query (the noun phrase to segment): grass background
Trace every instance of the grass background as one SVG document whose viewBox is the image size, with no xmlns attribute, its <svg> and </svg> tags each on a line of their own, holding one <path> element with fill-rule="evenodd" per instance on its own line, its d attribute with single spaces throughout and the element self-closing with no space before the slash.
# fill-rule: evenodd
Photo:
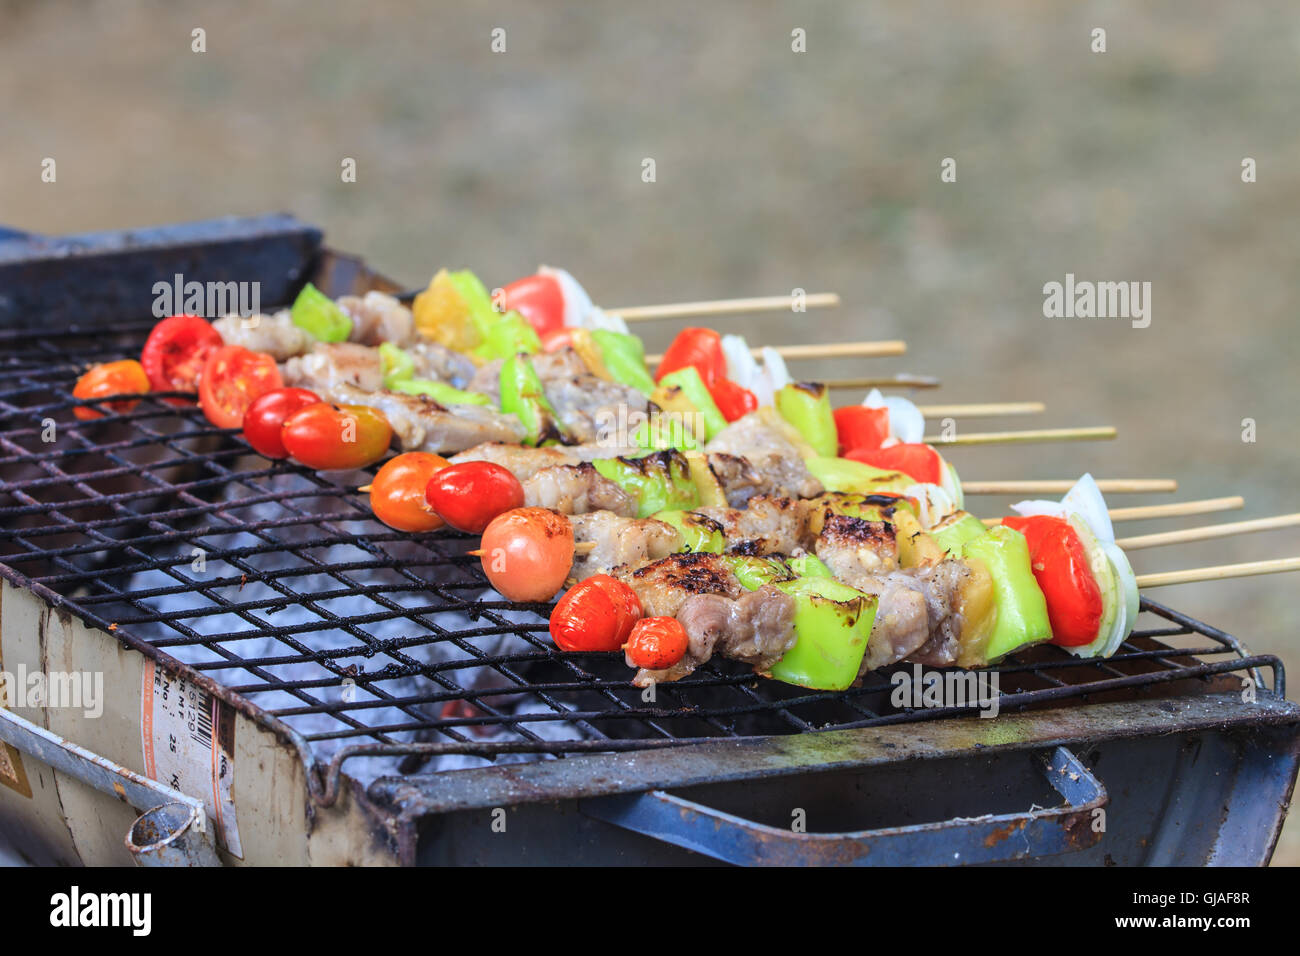
<svg viewBox="0 0 1300 956">
<path fill-rule="evenodd" d="M 955 450 L 951 456 L 965 477 L 1177 476 L 1182 499 L 1243 493 L 1249 517 L 1300 510 L 1296 489 L 1300 136 L 1295 105 L 1300 8 L 1285 2 L 1032 3 L 662 2 L 619 6 L 566 2 L 398 3 L 0 2 L 0 223 L 51 234 L 286 209 L 325 228 L 330 241 L 414 285 L 441 265 L 473 267 L 492 287 L 547 263 L 569 267 L 603 305 L 831 289 L 846 302 L 838 312 L 744 320 L 749 339 L 767 343 L 901 337 L 911 346 L 906 358 L 799 365 L 806 378 L 915 371 L 942 377 L 942 402 L 1044 399 L 1050 407 L 1032 426 L 1118 424 L 1116 443 Z M 1241 636 L 1254 651 L 1278 653 L 1300 674 L 1294 576 L 1163 589 L 1158 598 Z M 1070 271 L 1081 279 L 1151 281 L 1153 324 L 1142 331 L 1120 321 L 1045 321 L 1041 287 Z M 1292 531 L 1134 555 L 1138 572 L 1300 553 L 1300 533 Z M 1293 822 L 1275 862 L 1300 863 L 1300 819 Z M 676 327 L 662 322 L 646 338 L 656 351 Z M 957 183 L 939 182 L 942 158 L 957 159 Z M 492 28 L 506 28 L 507 53 L 489 51 Z M 1090 52 L 1092 28 L 1107 29 L 1107 53 Z M 57 183 L 40 182 L 42 158 L 57 159 Z M 342 158 L 357 160 L 358 182 L 340 182 Z M 1243 184 L 1240 162 L 1255 158 L 1259 182 Z M 191 52 L 191 30 L 206 29 L 207 53 Z M 807 53 L 791 52 L 793 28 L 807 30 Z M 657 182 L 640 181 L 644 157 L 656 159 Z M 1257 442 L 1242 443 L 1242 419 L 1257 422 Z"/>
</svg>

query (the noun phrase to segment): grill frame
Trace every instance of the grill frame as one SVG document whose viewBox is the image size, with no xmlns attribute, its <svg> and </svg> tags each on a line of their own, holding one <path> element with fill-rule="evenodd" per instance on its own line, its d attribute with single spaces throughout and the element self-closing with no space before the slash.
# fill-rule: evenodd
<svg viewBox="0 0 1300 956">
<path fill-rule="evenodd" d="M 95 583 L 109 591 L 101 569 L 71 569 L 66 560 L 107 548 L 136 553 L 142 544 L 165 544 L 212 536 L 167 526 L 171 520 L 236 512 L 249 505 L 200 498 L 196 492 L 233 482 L 250 485 L 294 474 L 310 485 L 289 496 L 264 493 L 265 502 L 279 506 L 295 498 L 346 497 L 357 483 L 337 487 L 310 472 L 285 463 L 232 474 L 222 462 L 237 462 L 248 451 L 226 433 L 207 426 L 196 411 L 178 411 L 155 397 L 146 398 L 133 413 L 109 416 L 85 430 L 124 428 L 146 433 L 144 438 L 121 439 L 107 448 L 97 445 L 74 425 L 58 429 L 82 447 L 75 455 L 106 455 L 114 466 L 91 475 L 63 476 L 61 462 L 74 461 L 64 451 L 26 452 L 19 440 L 37 435 L 42 417 L 68 412 L 73 405 L 67 371 L 37 361 L 15 374 L 12 350 L 17 343 L 31 340 L 31 330 L 0 331 L 0 346 L 7 354 L 0 372 L 0 422 L 19 417 L 30 423 L 24 429 L 0 431 L 0 468 L 28 464 L 46 472 L 36 483 L 5 480 L 0 486 L 0 501 L 18 498 L 19 506 L 0 506 L 0 549 L 15 542 L 28 546 L 27 538 L 54 537 L 54 532 L 13 530 L 10 521 L 39 514 L 53 518 L 76 535 L 94 534 L 125 524 L 162 525 L 163 530 L 141 539 L 125 527 L 125 544 L 104 536 L 91 543 L 37 551 L 35 558 L 0 557 L 0 575 L 96 627 L 111 632 L 119 642 L 155 660 L 166 670 L 191 681 L 267 728 L 296 749 L 305 766 L 316 771 L 311 777 L 318 803 L 330 804 L 337 796 L 344 763 L 357 757 L 400 756 L 423 758 L 453 754 L 495 757 L 507 754 L 558 755 L 645 750 L 678 746 L 705 738 L 668 734 L 655 738 L 604 738 L 558 741 L 536 739 L 493 741 L 468 739 L 463 732 L 496 725 L 530 723 L 510 714 L 493 713 L 495 705 L 483 699 L 502 696 L 500 691 L 427 695 L 401 703 L 411 706 L 468 701 L 488 712 L 482 717 L 425 718 L 423 727 L 408 725 L 405 729 L 437 730 L 453 738 L 442 743 L 381 739 L 336 749 L 324 763 L 313 746 L 340 736 L 302 734 L 286 719 L 303 714 L 261 706 L 253 698 L 264 692 L 291 689 L 273 684 L 228 686 L 211 678 L 211 671 L 233 667 L 188 664 L 166 652 L 181 640 L 148 640 L 133 628 L 158 623 L 157 615 L 142 615 L 133 619 L 98 612 L 112 592 L 88 599 L 69 596 L 52 585 Z M 1143 608 L 1169 624 L 1134 635 L 1117 656 L 1103 663 L 1081 662 L 1056 649 L 1039 649 L 1022 658 L 1012 658 L 993 670 L 1003 679 L 1039 681 L 1046 687 L 1021 691 L 1002 699 L 1002 708 L 1039 708 L 1078 698 L 1097 700 L 1111 694 L 1198 692 L 1196 682 L 1206 690 L 1225 689 L 1229 674 L 1249 675 L 1263 694 L 1281 699 L 1286 695 L 1282 664 L 1275 656 L 1249 655 L 1234 637 L 1145 599 Z M 844 694 L 816 693 L 781 689 L 772 681 L 758 688 L 755 678 L 730 664 L 712 663 L 687 682 L 659 687 L 658 692 L 681 702 L 688 712 L 659 706 L 639 709 L 617 697 L 619 692 L 637 696 L 629 681 L 630 672 L 606 656 L 558 653 L 544 638 L 545 621 L 541 616 L 518 635 L 533 646 L 533 663 L 543 662 L 577 675 L 567 684 L 527 687 L 555 712 L 545 720 L 574 719 L 553 699 L 556 693 L 583 690 L 620 703 L 613 711 L 584 713 L 584 721 L 599 733 L 598 723 L 638 720 L 657 732 L 656 722 L 695 720 L 715 724 L 739 716 L 744 705 L 788 722 L 791 732 L 844 731 L 965 716 L 970 711 L 951 707 L 881 714 L 858 706 L 859 717 L 820 727 L 790 711 L 881 695 L 888 686 L 888 672 L 859 690 Z M 189 508 L 86 520 L 37 504 L 26 492 L 62 484 L 113 481 L 135 473 L 136 467 L 124 454 L 161 444 L 182 455 L 187 466 L 215 470 L 217 474 L 178 487 L 193 502 Z M 493 622 L 486 627 L 444 637 L 472 655 L 476 639 L 516 629 L 502 614 L 517 609 L 503 602 L 483 604 L 456 597 L 454 593 L 486 586 L 472 559 L 456 553 L 467 537 L 441 533 L 425 538 L 448 548 L 446 565 L 469 574 L 433 589 L 447 601 L 424 612 L 474 611 Z M 318 250 L 300 270 L 333 294 L 370 287 L 397 288 L 350 259 Z M 342 534 L 335 543 L 384 554 L 383 569 L 397 571 L 403 561 L 383 547 L 411 537 L 376 526 L 371 532 Z M 45 356 L 70 364 L 84 355 L 66 348 L 71 337 L 93 337 L 96 361 L 108 358 L 104 326 L 78 330 L 72 327 L 40 334 L 64 342 L 61 348 L 45 343 Z M 22 389 L 29 394 L 53 385 L 53 401 L 19 408 L 11 403 L 16 393 L 7 386 L 11 375 L 41 373 L 64 384 L 29 381 Z M 360 628 L 381 619 L 362 616 L 342 623 L 369 653 L 360 656 L 388 655 L 403 648 L 370 639 Z M 150 499 L 149 487 L 91 498 L 86 505 L 118 511 Z M 706 689 L 729 688 L 747 704 L 689 710 L 689 699 Z M 123 357 L 137 349 L 151 323 L 127 322 L 109 330 L 127 337 L 115 346 Z M 177 486 L 157 474 L 175 465 L 174 461 L 147 462 L 142 474 L 155 493 L 176 494 Z M 360 520 L 367 509 L 355 499 L 344 510 L 301 520 L 320 524 Z M 18 566 L 52 559 L 63 564 L 62 576 L 23 573 Z M 236 530 L 257 535 L 295 525 L 295 519 L 245 525 Z M 208 550 L 208 560 L 245 560 L 243 548 Z M 622 679 L 590 680 L 581 667 L 621 670 Z M 1191 636 L 1206 639 L 1201 648 L 1168 648 L 1164 640 Z M 1073 684 L 1060 679 L 1087 671 L 1109 674 L 1102 681 Z M 733 725 L 718 736 L 737 741 L 751 741 L 771 736 L 737 731 Z M 206 453 L 177 449 L 178 443 L 214 443 L 220 446 Z M 508 655 L 485 664 L 505 670 L 526 662 Z M 265 609 L 256 602 L 236 602 L 235 613 L 246 616 Z M 365 570 L 364 566 L 335 565 L 325 570 L 330 577 Z M 304 649 L 298 652 L 333 660 L 354 656 Z M 162 571 L 164 563 L 140 554 L 144 570 Z M 184 424 L 180 432 L 159 432 L 150 422 Z M 394 618 L 420 613 L 391 605 L 385 613 Z M 427 586 L 407 569 L 409 589 Z M 347 595 L 311 595 L 314 604 Z M 374 735 L 373 731 L 353 730 L 344 736 Z M 323 708 L 321 701 L 307 701 L 307 708 Z M 211 589 L 227 585 L 205 581 L 202 586 Z M 103 305 L 103 315 L 113 314 L 114 305 Z M 391 678 L 370 679 L 365 682 L 373 686 Z M 309 552 L 321 546 L 319 542 L 301 548 Z M 283 629 L 282 637 L 294 636 L 294 629 Z M 446 677 L 442 671 L 423 676 Z M 422 673 L 418 662 L 407 663 Z M 763 697 L 764 692 L 787 696 Z"/>
</svg>

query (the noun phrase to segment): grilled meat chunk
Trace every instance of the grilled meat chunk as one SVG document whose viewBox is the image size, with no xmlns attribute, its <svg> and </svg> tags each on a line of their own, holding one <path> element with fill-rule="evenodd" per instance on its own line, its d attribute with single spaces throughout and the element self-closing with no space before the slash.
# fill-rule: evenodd
<svg viewBox="0 0 1300 956">
<path fill-rule="evenodd" d="M 837 580 L 854 587 L 859 587 L 859 580 L 867 580 L 898 567 L 898 548 L 893 524 L 834 514 L 824 517 L 822 528 L 815 541 L 814 552 L 829 568 Z"/>
<path fill-rule="evenodd" d="M 353 325 L 349 337 L 350 341 L 371 346 L 386 342 L 401 346 L 405 346 L 414 341 L 416 336 L 412 312 L 393 296 L 372 289 L 363 296 L 346 295 L 339 298 L 336 303 L 352 320 Z"/>
<path fill-rule="evenodd" d="M 255 351 L 268 353 L 279 363 L 310 349 L 315 340 L 303 330 L 294 324 L 288 310 L 282 310 L 272 315 L 259 314 L 245 318 L 235 314 L 230 314 L 214 321 L 212 325 L 218 332 L 226 345 L 240 346 Z"/>
<path fill-rule="evenodd" d="M 716 435 L 706 447 L 712 465 L 714 454 L 745 458 L 752 466 L 752 474 L 736 469 L 733 465 L 721 459 L 714 468 L 732 505 L 743 503 L 748 494 L 766 494 L 802 498 L 814 497 L 824 491 L 821 483 L 809 473 L 797 448 L 777 427 L 766 420 L 761 412 L 752 412 L 733 422 Z M 730 483 L 722 478 L 728 474 Z"/>
<path fill-rule="evenodd" d="M 703 507 L 695 510 L 720 523 L 730 549 L 749 554 L 790 554 L 800 549 L 807 549 L 811 543 L 807 530 L 807 503 L 795 499 L 776 496 L 758 496 L 750 499 L 746 509 Z"/>
<path fill-rule="evenodd" d="M 632 682 L 637 686 L 646 686 L 651 683 L 676 680 L 686 676 L 715 654 L 753 665 L 756 671 L 765 671 L 778 661 L 794 643 L 793 619 L 795 603 L 793 598 L 773 587 L 765 585 L 756 591 L 743 593 L 736 599 L 713 593 L 692 595 L 684 601 L 676 616 L 688 636 L 687 654 L 672 667 L 659 671 L 639 669 Z"/>
<path fill-rule="evenodd" d="M 615 568 L 610 573 L 628 583 L 638 595 L 646 616 L 675 616 L 689 597 L 699 594 L 719 594 L 732 598 L 739 597 L 743 590 L 723 558 L 719 555 L 707 553 L 676 553 L 640 567 L 632 568 Z M 672 532 L 674 542 L 677 533 Z"/>
<path fill-rule="evenodd" d="M 431 340 L 420 339 L 406 346 L 406 352 L 412 357 L 414 365 L 414 377 L 445 382 L 459 388 L 465 388 L 475 372 L 475 366 L 468 357 Z"/>
<path fill-rule="evenodd" d="M 335 390 L 342 386 L 366 392 L 378 391 L 383 385 L 382 363 L 377 349 L 355 343 L 319 343 L 304 354 L 289 358 L 283 366 L 282 374 L 286 384 L 313 390 L 327 401 L 343 402 L 345 399 L 333 397 Z"/>
<path fill-rule="evenodd" d="M 914 580 L 925 596 L 929 617 L 929 638 L 922 646 L 910 655 L 911 660 L 929 666 L 948 666 L 957 663 L 961 651 L 960 640 L 964 623 L 961 596 L 963 588 L 973 573 L 968 565 L 960 560 L 947 559 L 932 565 L 915 569 Z"/>
<path fill-rule="evenodd" d="M 598 573 L 621 573 L 671 555 L 678 542 L 678 532 L 666 523 L 653 519 L 641 519 L 621 516 L 609 511 L 596 511 L 585 514 L 576 514 L 571 518 L 576 542 L 594 542 L 595 548 L 585 555 L 575 555 L 570 576 L 580 580 Z"/>
<path fill-rule="evenodd" d="M 616 484 L 598 473 L 592 464 L 585 462 L 575 465 L 558 465 L 542 469 L 522 482 L 526 505 L 548 508 L 567 515 L 582 515 L 599 511 L 607 511 L 622 517 L 635 518 L 638 508 L 636 500 Z"/>
<path fill-rule="evenodd" d="M 347 384 L 339 384 L 330 391 L 330 400 L 343 404 L 365 405 L 383 411 L 404 450 L 420 450 L 440 453 L 455 452 L 488 441 L 518 442 L 523 436 L 523 429 L 517 418 L 484 406 L 474 405 L 456 405 L 448 409 L 424 395 L 411 395 L 380 390 L 368 392 Z"/>
<path fill-rule="evenodd" d="M 484 443 L 467 449 L 450 459 L 454 463 L 480 460 L 494 462 L 509 470 L 522 482 L 543 469 L 561 465 L 575 465 L 597 459 L 645 453 L 643 449 L 625 446 L 594 443 L 565 446 L 553 446 L 536 448 L 502 443 L 498 441 Z"/>
</svg>

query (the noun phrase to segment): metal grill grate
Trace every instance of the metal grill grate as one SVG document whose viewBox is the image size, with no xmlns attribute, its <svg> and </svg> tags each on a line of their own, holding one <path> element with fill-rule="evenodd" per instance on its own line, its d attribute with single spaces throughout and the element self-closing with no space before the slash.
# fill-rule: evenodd
<svg viewBox="0 0 1300 956">
<path fill-rule="evenodd" d="M 371 519 L 357 479 L 343 485 L 289 463 L 267 463 L 230 433 L 209 426 L 197 409 L 148 396 L 132 411 L 82 423 L 72 416 L 71 384 L 87 363 L 137 355 L 149 325 L 0 336 L 0 572 L 146 653 L 179 661 L 181 673 L 211 677 L 234 705 L 308 743 L 316 757 L 391 754 L 453 755 L 560 754 L 596 749 L 637 749 L 688 738 L 790 733 L 939 718 L 969 712 L 952 709 L 899 710 L 889 704 L 889 673 L 873 675 L 865 686 L 843 693 L 810 692 L 762 679 L 727 661 L 713 661 L 684 682 L 660 686 L 653 701 L 628 682 L 632 672 L 612 655 L 559 652 L 546 636 L 548 607 L 478 600 L 487 586 L 466 537 L 448 533 L 415 537 L 392 531 Z M 1006 661 L 997 668 L 1003 709 L 1037 706 L 1066 699 L 1196 692 L 1233 671 L 1260 680 L 1259 667 L 1273 671 L 1267 686 L 1283 694 L 1281 665 L 1274 657 L 1248 657 L 1233 637 L 1146 600 L 1139 631 L 1108 661 L 1081 661 L 1048 646 Z"/>
</svg>

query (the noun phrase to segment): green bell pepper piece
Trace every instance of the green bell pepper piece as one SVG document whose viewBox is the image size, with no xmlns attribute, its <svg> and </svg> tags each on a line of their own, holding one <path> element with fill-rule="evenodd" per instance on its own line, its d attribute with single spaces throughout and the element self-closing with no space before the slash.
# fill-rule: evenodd
<svg viewBox="0 0 1300 956">
<path fill-rule="evenodd" d="M 945 517 L 928 532 L 937 544 L 946 551 L 960 555 L 964 544 L 970 540 L 983 536 L 988 530 L 979 519 L 967 512 L 959 510 Z"/>
<path fill-rule="evenodd" d="M 427 395 L 440 405 L 491 405 L 490 397 L 481 393 L 465 391 L 439 381 L 419 379 L 408 379 L 394 382 L 388 386 L 392 391 L 416 395 Z"/>
<path fill-rule="evenodd" d="M 502 411 L 517 416 L 525 427 L 525 444 L 536 446 L 547 440 L 562 437 L 563 433 L 554 408 L 545 394 L 542 383 L 527 355 L 515 354 L 503 361 L 499 376 Z"/>
<path fill-rule="evenodd" d="M 776 556 L 750 556 L 728 555 L 725 560 L 740 584 L 748 590 L 754 591 L 767 584 L 793 580 L 795 576 L 791 568 L 783 558 Z"/>
<path fill-rule="evenodd" d="M 347 341 L 353 326 L 351 318 L 332 300 L 310 283 L 306 283 L 291 307 L 291 322 L 319 341 L 333 343 Z"/>
<path fill-rule="evenodd" d="M 493 307 L 490 295 L 481 280 L 469 269 L 448 272 L 448 278 L 460 296 L 468 312 L 469 318 L 481 339 L 486 339 L 490 331 L 501 315 Z"/>
<path fill-rule="evenodd" d="M 384 387 L 392 390 L 397 382 L 413 380 L 414 375 L 414 358 L 403 349 L 389 342 L 379 344 L 378 351 L 380 356 Z"/>
<path fill-rule="evenodd" d="M 859 518 L 868 521 L 892 521 L 894 513 L 900 508 L 910 511 L 914 510 L 907 499 L 895 498 L 883 495 L 870 495 L 855 493 L 827 492 L 815 499 L 819 509 L 823 509 L 833 514 Z"/>
<path fill-rule="evenodd" d="M 513 310 L 502 315 L 494 315 L 494 319 L 482 333 L 482 342 L 472 350 L 474 357 L 483 362 L 506 358 L 521 353 L 535 354 L 541 351 L 540 339 L 535 329 L 520 313 Z"/>
<path fill-rule="evenodd" d="M 669 525 L 678 530 L 682 543 L 678 550 L 692 552 L 723 553 L 727 544 L 721 524 L 705 515 L 693 511 L 673 510 L 657 512 L 652 517 Z"/>
<path fill-rule="evenodd" d="M 794 627 L 796 642 L 770 670 L 770 676 L 790 684 L 824 690 L 844 690 L 855 681 L 869 642 L 879 599 L 829 578 L 812 576 L 774 584 L 795 599 Z"/>
<path fill-rule="evenodd" d="M 634 335 L 603 329 L 590 330 L 591 340 L 599 350 L 605 369 L 616 381 L 634 388 L 648 395 L 655 390 L 655 383 L 646 366 L 643 345 L 640 339 Z"/>
<path fill-rule="evenodd" d="M 638 518 L 649 517 L 660 511 L 691 510 L 700 506 L 698 492 L 686 460 L 678 451 L 659 451 L 640 458 L 619 457 L 608 459 L 597 459 L 592 463 L 599 473 L 617 484 L 638 501 Z"/>
<path fill-rule="evenodd" d="M 678 416 L 653 414 L 639 424 L 632 437 L 633 442 L 638 446 L 649 451 L 663 451 L 670 450 L 695 451 L 700 447 L 696 439 Z"/>
<path fill-rule="evenodd" d="M 828 491 L 855 493 L 867 495 L 882 492 L 902 493 L 915 483 L 913 479 L 899 472 L 891 472 L 849 459 L 823 456 L 816 456 L 805 459 L 806 467 L 823 485 Z"/>
<path fill-rule="evenodd" d="M 805 553 L 797 557 L 790 559 L 788 563 L 790 568 L 799 578 L 820 578 L 833 579 L 833 574 L 824 562 L 812 553 Z"/>
<path fill-rule="evenodd" d="M 1022 647 L 1048 640 L 1052 637 L 1045 598 L 1034 577 L 1025 535 L 1013 529 L 999 525 L 988 529 L 985 534 L 967 540 L 962 547 L 962 557 L 981 560 L 987 568 L 993 581 L 996 620 L 985 651 L 987 662 L 992 662 Z"/>
<path fill-rule="evenodd" d="M 652 396 L 661 407 L 668 407 L 656 397 L 677 389 L 690 407 L 685 413 L 694 413 L 701 416 L 705 441 L 710 440 L 728 424 L 713 399 L 696 368 L 692 366 L 686 366 L 662 377 Z"/>
<path fill-rule="evenodd" d="M 831 457 L 838 453 L 838 436 L 827 386 L 817 383 L 799 383 L 784 386 L 776 392 L 774 403 L 779 414 L 801 434 L 817 455 Z"/>
</svg>

